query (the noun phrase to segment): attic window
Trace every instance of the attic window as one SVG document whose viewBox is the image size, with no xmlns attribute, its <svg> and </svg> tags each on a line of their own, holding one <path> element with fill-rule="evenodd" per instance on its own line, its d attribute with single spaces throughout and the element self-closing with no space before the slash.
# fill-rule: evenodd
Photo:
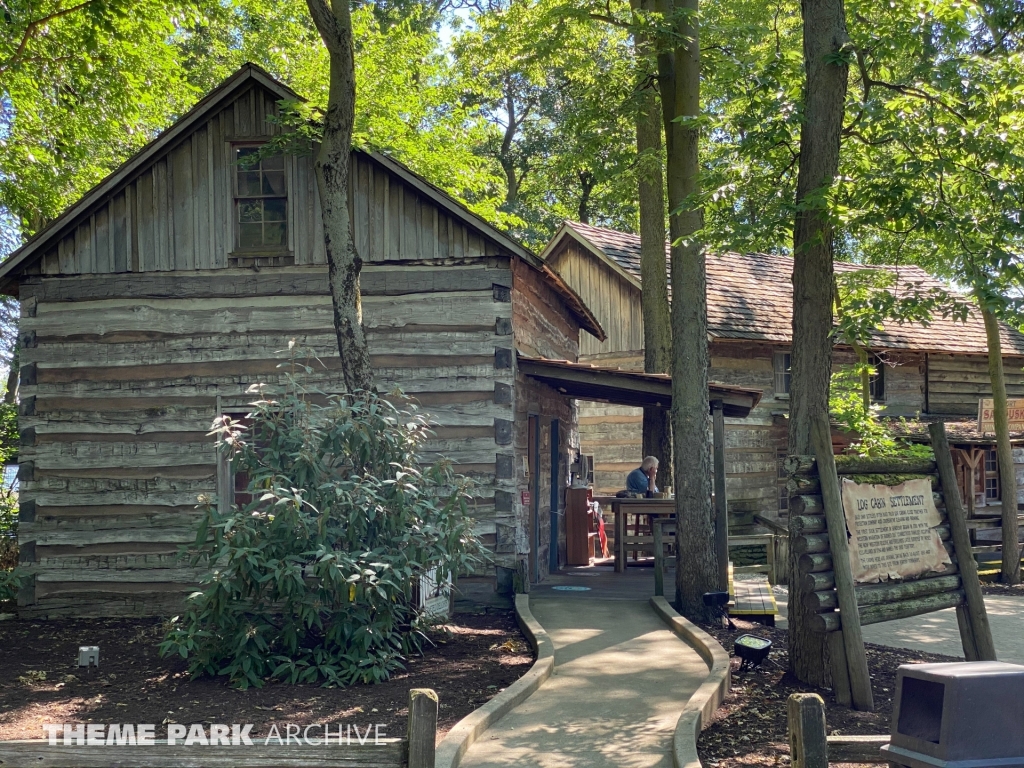
<svg viewBox="0 0 1024 768">
<path fill-rule="evenodd" d="M 281 252 L 287 250 L 287 190 L 284 158 L 280 155 L 255 159 L 260 147 L 251 145 L 235 147 L 235 166 L 236 248 L 240 251 L 262 251 Z"/>
<path fill-rule="evenodd" d="M 789 396 L 791 384 L 791 372 L 792 356 L 790 352 L 786 351 L 776 351 L 773 356 L 774 387 L 775 398 L 785 398 Z"/>
</svg>

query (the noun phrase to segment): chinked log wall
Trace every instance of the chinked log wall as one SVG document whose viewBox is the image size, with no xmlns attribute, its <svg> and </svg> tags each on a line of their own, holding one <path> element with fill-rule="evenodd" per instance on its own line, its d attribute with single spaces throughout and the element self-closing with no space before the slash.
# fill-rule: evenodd
<svg viewBox="0 0 1024 768">
<path fill-rule="evenodd" d="M 785 463 L 789 478 L 791 529 L 795 535 L 790 543 L 797 558 L 798 582 L 794 587 L 808 610 L 816 614 L 812 624 L 814 631 L 833 632 L 841 627 L 827 530 L 814 457 L 789 456 Z M 947 520 L 938 530 L 953 563 L 946 571 L 890 583 L 855 585 L 860 624 L 864 625 L 908 617 L 966 604 Z M 931 481 L 937 510 L 946 518 L 945 506 L 934 461 L 913 459 L 876 459 L 847 456 L 835 456 L 838 476 L 860 482 L 892 485 L 912 479 L 926 478 Z"/>
<path fill-rule="evenodd" d="M 100 277 L 39 278 L 22 286 L 21 535 L 23 555 L 34 578 L 21 613 L 27 616 L 160 614 L 177 609 L 200 573 L 176 561 L 177 547 L 192 539 L 198 494 L 216 494 L 214 439 L 207 435 L 219 401 L 222 411 L 242 412 L 254 396 L 245 392 L 253 383 L 283 384 L 281 363 L 290 338 L 315 352 L 327 369 L 314 362 L 310 384 L 328 393 L 341 391 L 325 268 L 313 266 L 163 275 L 150 273 Z M 510 497 L 514 482 L 510 426 L 513 415 L 511 273 L 507 259 L 492 257 L 450 266 L 367 265 L 362 278 L 364 320 L 380 387 L 397 385 L 416 398 L 437 424 L 435 437 L 426 445 L 427 457 L 450 456 L 458 471 L 475 478 L 477 531 L 493 546 L 496 522 L 515 527 L 508 504 L 495 513 L 495 495 Z"/>
</svg>

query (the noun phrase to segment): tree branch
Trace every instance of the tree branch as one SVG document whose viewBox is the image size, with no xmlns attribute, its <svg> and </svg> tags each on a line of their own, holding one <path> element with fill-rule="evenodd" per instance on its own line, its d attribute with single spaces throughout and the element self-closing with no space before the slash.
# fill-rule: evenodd
<svg viewBox="0 0 1024 768">
<path fill-rule="evenodd" d="M 18 59 L 22 54 L 31 38 L 35 36 L 37 30 L 48 23 L 64 16 L 75 13 L 101 0 L 85 0 L 71 7 L 56 11 L 34 20 L 27 25 L 17 48 L 9 60 L 0 66 L 0 74 L 18 63 Z"/>
<path fill-rule="evenodd" d="M 319 33 L 331 55 L 348 56 L 348 48 L 345 44 L 343 32 L 335 15 L 325 0 L 306 0 L 307 7 Z"/>
</svg>

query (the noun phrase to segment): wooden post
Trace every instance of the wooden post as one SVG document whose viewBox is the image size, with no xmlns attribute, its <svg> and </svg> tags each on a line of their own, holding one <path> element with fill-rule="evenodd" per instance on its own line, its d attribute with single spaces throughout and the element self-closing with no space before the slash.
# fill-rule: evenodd
<svg viewBox="0 0 1024 768">
<path fill-rule="evenodd" d="M 964 652 L 965 660 L 970 662 L 979 660 L 978 656 L 977 647 L 970 621 L 970 617 L 966 605 L 958 605 L 955 610 Z"/>
<path fill-rule="evenodd" d="M 827 645 L 830 661 L 833 691 L 837 704 L 846 707 L 852 707 L 852 695 L 850 685 L 849 668 L 841 629 L 828 633 Z"/>
<path fill-rule="evenodd" d="M 726 487 L 725 442 L 724 407 L 722 400 L 716 400 L 712 402 L 713 426 L 713 462 L 715 505 L 715 541 L 718 560 L 719 590 L 728 591 L 728 566 L 729 558 L 728 535 L 728 515 Z"/>
<path fill-rule="evenodd" d="M 408 768 L 434 768 L 435 760 L 435 749 L 438 709 L 438 696 L 432 689 L 410 689 L 409 694 L 408 739 Z"/>
<path fill-rule="evenodd" d="M 823 699 L 816 694 L 798 693 L 790 695 L 787 704 L 787 709 L 791 766 L 795 768 L 828 768 L 827 740 Z"/>
<path fill-rule="evenodd" d="M 936 422 L 928 425 L 949 522 L 954 549 L 957 559 L 963 588 L 967 602 L 967 612 L 971 633 L 967 635 L 961 632 L 966 657 L 972 642 L 979 661 L 996 661 L 996 653 L 978 576 L 977 567 L 971 547 L 965 514 L 962 506 L 949 447 L 943 422 Z"/>
<path fill-rule="evenodd" d="M 830 425 L 826 415 L 814 421 L 811 426 L 812 443 L 816 457 L 833 567 L 835 586 L 839 604 L 842 632 L 847 659 L 853 708 L 863 711 L 874 711 L 873 698 L 856 597 L 850 560 L 845 517 L 843 510 L 841 492 L 832 449 Z"/>
<path fill-rule="evenodd" d="M 654 560 L 655 596 L 664 596 L 664 563 L 663 540 L 663 531 L 660 516 L 651 515 L 653 539 L 654 541 Z"/>
</svg>

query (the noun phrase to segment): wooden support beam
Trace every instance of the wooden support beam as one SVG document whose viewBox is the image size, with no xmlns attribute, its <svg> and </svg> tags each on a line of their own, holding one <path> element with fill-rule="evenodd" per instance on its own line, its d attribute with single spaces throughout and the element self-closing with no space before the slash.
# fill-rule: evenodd
<svg viewBox="0 0 1024 768">
<path fill-rule="evenodd" d="M 960 568 L 973 642 L 979 660 L 996 661 L 996 652 L 977 573 L 977 567 L 971 549 L 970 538 L 966 523 L 966 516 L 961 503 L 951 455 L 945 432 L 945 424 L 936 421 L 928 426 L 946 501 L 946 507 L 955 551 Z M 972 639 L 970 635 L 962 635 L 966 655 Z"/>
<path fill-rule="evenodd" d="M 839 482 L 835 469 L 832 447 L 830 426 L 827 417 L 823 416 L 812 423 L 812 443 L 816 456 L 833 563 L 834 575 L 843 625 L 843 635 L 849 671 L 853 705 L 856 710 L 873 711 L 874 707 L 870 678 L 862 636 L 848 546 L 847 532 Z"/>
<path fill-rule="evenodd" d="M 715 540 L 718 563 L 719 587 L 721 591 L 728 591 L 728 563 L 729 559 L 728 534 L 728 513 L 726 484 L 724 405 L 722 400 L 713 400 L 712 405 L 714 450 L 713 455 L 715 519 Z"/>
</svg>

